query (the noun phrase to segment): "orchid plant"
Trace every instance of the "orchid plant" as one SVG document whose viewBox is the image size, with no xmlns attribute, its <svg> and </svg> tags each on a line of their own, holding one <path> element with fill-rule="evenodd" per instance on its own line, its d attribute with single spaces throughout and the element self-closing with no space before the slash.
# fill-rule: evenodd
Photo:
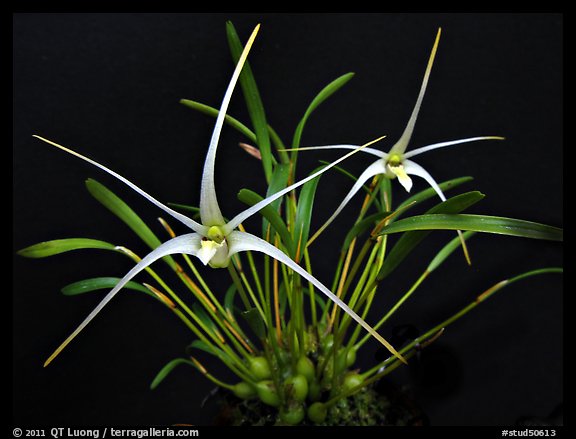
<svg viewBox="0 0 576 439">
<path fill-rule="evenodd" d="M 66 286 L 62 291 L 70 295 L 110 288 L 109 293 L 45 362 L 46 367 L 94 318 L 123 288 L 145 292 L 170 309 L 196 337 L 187 350 L 187 357 L 175 359 L 162 368 L 150 386 L 155 389 L 178 364 L 190 365 L 219 387 L 224 388 L 242 400 L 257 401 L 276 410 L 272 424 L 329 423 L 335 406 L 369 389 L 372 384 L 410 359 L 416 352 L 435 340 L 448 326 L 504 287 L 529 276 L 562 271 L 555 267 L 526 272 L 500 282 L 479 295 L 471 304 L 405 345 L 395 347 L 377 332 L 435 270 L 461 245 L 477 232 L 562 241 L 562 229 L 512 218 L 461 214 L 485 196 L 475 190 L 447 198 L 445 193 L 470 180 L 462 177 L 438 183 L 424 168 L 410 160 L 413 156 L 438 148 L 482 140 L 503 140 L 498 136 L 472 137 L 429 145 L 407 152 L 432 68 L 440 37 L 439 29 L 416 103 L 402 136 L 387 153 L 368 147 L 383 137 L 360 146 L 345 144 L 303 147 L 299 143 L 307 119 L 317 107 L 348 82 L 352 75 L 343 75 L 326 86 L 311 103 L 295 131 L 291 147 L 287 148 L 277 133 L 268 125 L 254 76 L 246 59 L 260 29 L 258 24 L 243 47 L 232 23 L 227 24 L 227 34 L 235 68 L 219 109 L 189 99 L 181 104 L 216 118 L 203 169 L 198 208 L 180 205 L 169 207 L 111 169 L 71 149 L 40 136 L 33 136 L 91 164 L 128 186 L 192 232 L 176 236 L 167 220 L 159 219 L 170 238 L 163 243 L 122 199 L 94 179 L 87 182 L 89 192 L 133 229 L 153 250 L 142 258 L 123 246 L 84 237 L 43 242 L 20 250 L 21 256 L 44 257 L 79 249 L 104 249 L 124 253 L 137 264 L 121 278 L 107 277 L 88 279 Z M 268 187 L 265 197 L 245 188 L 237 196 L 249 207 L 227 221 L 219 207 L 214 174 L 217 148 L 225 124 L 247 137 L 242 147 L 261 162 Z M 458 236 L 445 244 L 412 286 L 373 326 L 367 323 L 380 284 L 433 230 L 457 230 Z M 356 220 L 344 236 L 340 257 L 330 289 L 314 276 L 308 246 L 326 229 L 361 189 L 366 194 Z M 314 199 L 322 174 L 332 169 L 357 180 L 330 218 L 309 238 Z M 347 154 L 297 180 L 297 156 L 302 150 L 349 149 Z M 374 338 L 384 346 L 391 356 L 363 371 L 355 366 L 358 349 Z M 189 256 L 196 256 L 205 267 L 228 270 L 231 285 L 225 293 L 213 292 Z M 226 113 L 237 81 L 243 90 L 253 129 Z M 391 180 L 397 179 L 408 192 L 413 187 L 409 174 L 421 177 L 431 186 L 394 207 Z M 186 301 L 150 266 L 164 259 L 191 295 Z M 341 165 L 359 151 L 379 157 L 358 177 L 351 176 Z M 199 355 L 210 355 L 226 365 L 237 382 L 215 376 L 198 360 Z M 400 219 L 406 212 L 437 195 L 441 201 L 423 214 Z M 262 234 L 246 232 L 242 223 L 257 214 L 262 215 Z M 154 283 L 134 281 L 143 272 L 149 273 Z M 200 217 L 187 216 L 174 209 L 190 209 Z M 189 272 L 174 258 L 181 254 Z M 264 254 L 259 265 L 252 253 Z M 393 234 L 402 234 L 392 247 Z"/>
</svg>

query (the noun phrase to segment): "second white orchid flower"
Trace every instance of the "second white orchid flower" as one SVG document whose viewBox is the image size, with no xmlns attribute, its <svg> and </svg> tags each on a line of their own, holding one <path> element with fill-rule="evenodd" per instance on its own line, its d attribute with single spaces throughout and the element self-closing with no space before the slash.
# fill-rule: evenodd
<svg viewBox="0 0 576 439">
<path fill-rule="evenodd" d="M 370 154 L 379 158 L 364 170 L 348 193 L 331 216 L 308 241 L 308 246 L 329 226 L 366 182 L 371 178 L 382 174 L 391 179 L 397 178 L 401 185 L 410 193 L 413 183 L 410 175 L 418 176 L 424 179 L 435 191 L 443 202 L 446 198 L 440 187 L 431 175 L 422 166 L 409 159 L 425 152 L 454 145 L 484 140 L 501 140 L 505 138 L 498 136 L 481 136 L 436 143 L 405 152 L 411 139 L 429 79 L 441 34 L 441 29 L 439 29 L 432 50 L 418 97 L 410 118 L 400 138 L 392 147 L 388 153 L 372 148 L 364 148 L 363 152 Z M 351 145 L 332 145 L 297 149 L 301 150 L 342 149 L 355 149 L 359 146 Z"/>
<path fill-rule="evenodd" d="M 217 146 L 232 93 L 259 28 L 258 25 L 251 35 L 239 59 L 221 105 L 210 142 L 204 166 L 201 185 L 200 206 L 201 223 L 175 211 L 159 201 L 122 176 L 95 161 L 56 143 L 39 136 L 35 137 L 94 165 L 120 180 L 168 214 L 190 228 L 194 232 L 172 238 L 152 251 L 130 270 L 104 298 L 99 304 L 45 362 L 45 366 L 49 364 L 90 322 L 131 279 L 151 264 L 161 258 L 173 254 L 186 254 L 198 257 L 203 263 L 215 268 L 227 267 L 231 257 L 239 252 L 254 251 L 269 255 L 290 268 L 312 284 L 340 307 L 379 341 L 394 355 L 403 361 L 403 357 L 383 338 L 348 306 L 317 279 L 301 267 L 283 252 L 266 241 L 254 235 L 236 230 L 241 223 L 275 200 L 320 175 L 364 147 L 357 147 L 352 151 L 319 171 L 272 195 L 242 212 L 226 222 L 220 210 L 215 191 L 214 174 Z"/>
</svg>

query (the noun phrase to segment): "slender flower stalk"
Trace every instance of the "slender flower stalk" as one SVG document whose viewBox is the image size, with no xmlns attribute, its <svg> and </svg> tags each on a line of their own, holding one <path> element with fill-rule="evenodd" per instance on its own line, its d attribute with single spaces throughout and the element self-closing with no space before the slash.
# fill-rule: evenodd
<svg viewBox="0 0 576 439">
<path fill-rule="evenodd" d="M 157 247 L 132 268 L 104 298 L 100 303 L 46 361 L 44 366 L 48 365 L 90 322 L 131 279 L 151 264 L 161 258 L 173 254 L 184 254 L 198 257 L 204 265 L 209 265 L 214 268 L 228 267 L 232 256 L 241 252 L 257 251 L 272 257 L 285 265 L 311 283 L 346 312 L 353 319 L 385 346 L 392 354 L 405 361 L 403 357 L 382 337 L 340 299 L 319 281 L 279 249 L 262 239 L 249 233 L 237 230 L 241 223 L 274 201 L 296 188 L 317 177 L 358 151 L 379 140 L 377 139 L 353 150 L 324 168 L 272 195 L 235 216 L 229 222 L 225 221 L 218 204 L 215 187 L 214 174 L 217 147 L 229 103 L 235 86 L 259 28 L 258 25 L 252 33 L 239 59 L 223 99 L 211 138 L 204 166 L 201 184 L 200 203 L 200 223 L 168 207 L 122 176 L 97 162 L 74 151 L 37 135 L 33 136 L 97 167 L 120 180 L 165 212 L 191 229 L 193 232 L 175 237 Z"/>
<path fill-rule="evenodd" d="M 446 197 L 433 177 L 421 166 L 410 159 L 421 154 L 432 150 L 465 143 L 486 140 L 505 140 L 499 136 L 479 136 L 437 143 L 417 148 L 411 151 L 406 151 L 412 136 L 427 86 L 441 35 L 441 27 L 437 34 L 427 66 L 424 77 L 417 100 L 407 124 L 400 138 L 392 147 L 388 153 L 372 148 L 364 148 L 363 152 L 376 156 L 378 160 L 374 162 L 365 169 L 332 215 L 317 231 L 308 241 L 308 246 L 332 223 L 354 196 L 370 178 L 382 174 L 391 179 L 397 178 L 406 191 L 410 192 L 413 184 L 410 174 L 423 178 L 435 191 L 441 200 L 445 201 Z M 332 145 L 327 146 L 300 148 L 297 150 L 357 149 L 356 145 Z"/>
</svg>

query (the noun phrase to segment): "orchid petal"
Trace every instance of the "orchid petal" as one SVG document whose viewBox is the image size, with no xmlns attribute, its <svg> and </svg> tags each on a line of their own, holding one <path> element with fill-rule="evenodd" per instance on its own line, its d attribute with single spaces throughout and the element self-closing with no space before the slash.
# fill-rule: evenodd
<svg viewBox="0 0 576 439">
<path fill-rule="evenodd" d="M 449 146 L 465 143 L 484 140 L 505 140 L 505 138 L 500 136 L 482 136 L 480 137 L 475 137 L 462 139 L 451 141 L 442 142 L 429 145 L 412 150 L 403 154 L 403 157 L 407 159 L 408 158 L 413 157 L 428 151 Z"/>
<path fill-rule="evenodd" d="M 212 258 L 216 253 L 218 249 L 221 244 L 216 243 L 215 241 L 209 240 L 201 240 L 201 247 L 198 251 L 196 255 L 201 261 L 206 266 Z"/>
<path fill-rule="evenodd" d="M 345 312 L 381 343 L 394 355 L 405 363 L 404 359 L 390 343 L 389 343 L 337 296 L 312 275 L 305 270 L 283 252 L 264 240 L 245 232 L 234 231 L 228 236 L 229 250 L 230 257 L 235 253 L 247 251 L 256 251 L 266 254 L 284 264 L 312 284 L 334 302 Z"/>
<path fill-rule="evenodd" d="M 309 246 L 335 219 L 354 196 L 362 187 L 367 180 L 379 174 L 385 174 L 386 172 L 385 162 L 381 159 L 379 159 L 366 168 L 358 178 L 353 186 L 332 215 L 315 233 L 308 241 Z"/>
<path fill-rule="evenodd" d="M 204 166 L 201 184 L 200 205 L 200 214 L 202 222 L 205 226 L 224 225 L 225 221 L 220 210 L 217 200 L 214 179 L 214 173 L 216 154 L 218 143 L 231 97 L 238 79 L 260 26 L 258 24 L 253 31 L 238 61 L 220 107 L 210 142 Z"/>
<path fill-rule="evenodd" d="M 352 150 L 360 147 L 357 145 L 351 145 L 343 144 L 341 145 L 314 146 L 309 147 L 305 147 L 293 148 L 286 149 L 283 151 L 301 151 L 322 150 L 341 149 L 345 149 Z M 387 158 L 388 154 L 382 151 L 372 148 L 365 148 L 361 151 L 382 158 Z"/>
<path fill-rule="evenodd" d="M 443 202 L 447 200 L 443 193 L 441 189 L 432 176 L 421 166 L 414 162 L 410 160 L 404 160 L 403 163 L 404 167 L 404 171 L 408 174 L 415 175 L 420 177 L 427 181 L 427 182 L 435 191 Z"/>
<path fill-rule="evenodd" d="M 404 187 L 407 192 L 410 192 L 413 184 L 412 179 L 408 175 L 402 163 L 398 164 L 399 165 L 394 166 L 389 163 L 388 162 L 387 166 L 390 171 L 397 177 L 400 184 Z"/>
<path fill-rule="evenodd" d="M 103 299 L 98 305 L 85 319 L 77 328 L 54 352 L 47 360 L 43 366 L 46 366 L 70 343 L 115 296 L 132 278 L 154 262 L 163 257 L 168 255 L 180 253 L 194 255 L 198 253 L 200 246 L 201 236 L 196 233 L 192 233 L 179 236 L 164 243 L 155 249 L 146 256 L 131 269 Z"/>
<path fill-rule="evenodd" d="M 257 212 L 285 194 L 302 185 L 322 174 L 357 152 L 362 150 L 366 147 L 382 139 L 384 137 L 380 137 L 357 148 L 331 163 L 322 169 L 274 194 L 264 199 L 237 215 L 221 228 L 226 236 L 233 231 L 238 225 Z"/>
<path fill-rule="evenodd" d="M 71 154 L 97 167 L 120 180 L 149 201 L 197 233 L 204 234 L 207 232 L 208 228 L 180 213 L 175 211 L 162 203 L 119 174 L 91 159 L 63 146 L 37 135 L 32 135 L 35 137 L 70 154 Z"/>
<path fill-rule="evenodd" d="M 441 35 L 441 28 L 439 28 L 437 34 L 435 42 L 430 56 L 421 87 L 416 103 L 410 118 L 401 137 L 391 149 L 390 153 L 403 154 L 407 147 L 413 133 L 415 125 L 427 86 L 431 71 Z"/>
</svg>

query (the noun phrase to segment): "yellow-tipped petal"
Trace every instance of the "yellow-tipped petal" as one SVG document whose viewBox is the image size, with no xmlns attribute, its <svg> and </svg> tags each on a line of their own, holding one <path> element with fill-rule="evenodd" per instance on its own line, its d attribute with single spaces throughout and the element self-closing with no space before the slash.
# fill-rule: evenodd
<svg viewBox="0 0 576 439">
<path fill-rule="evenodd" d="M 439 28 L 437 34 L 429 59 L 418 97 L 409 120 L 401 137 L 390 151 L 390 154 L 401 154 L 405 152 L 411 138 L 420 109 L 426 90 L 439 43 L 441 34 L 441 28 Z"/>
<path fill-rule="evenodd" d="M 196 255 L 201 261 L 205 265 L 207 265 L 216 253 L 218 249 L 221 245 L 211 240 L 201 240 L 201 247 L 198 251 Z"/>
<path fill-rule="evenodd" d="M 390 164 L 388 164 L 388 169 L 397 177 L 400 184 L 404 187 L 407 192 L 410 192 L 412 187 L 413 183 L 411 179 L 406 172 L 402 164 L 398 164 L 397 166 L 393 166 Z"/>
</svg>

